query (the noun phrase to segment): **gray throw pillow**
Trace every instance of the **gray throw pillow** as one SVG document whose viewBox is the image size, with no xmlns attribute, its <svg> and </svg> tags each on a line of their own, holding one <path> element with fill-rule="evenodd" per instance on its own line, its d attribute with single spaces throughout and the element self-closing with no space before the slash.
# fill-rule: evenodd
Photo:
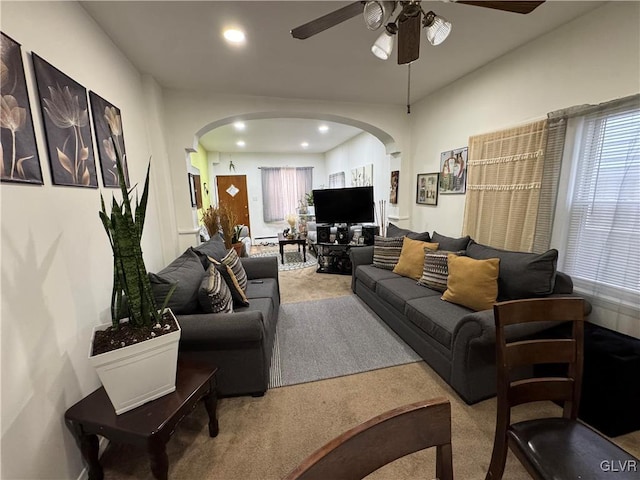
<svg viewBox="0 0 640 480">
<path fill-rule="evenodd" d="M 438 250 L 446 250 L 454 252 L 465 250 L 470 240 L 470 236 L 467 236 L 458 238 L 454 238 L 442 235 L 435 231 L 431 237 L 431 242 L 439 244 Z"/>
<path fill-rule="evenodd" d="M 414 240 L 429 242 L 431 241 L 430 236 L 428 232 L 424 232 L 420 233 L 416 232 L 396 226 L 392 223 L 389 223 L 387 228 L 386 237 L 389 238 L 401 237 L 406 236 Z"/>
<path fill-rule="evenodd" d="M 224 241 L 220 235 L 217 234 L 209 240 L 193 248 L 194 252 L 198 255 L 203 265 L 203 269 L 208 269 L 209 261 L 207 257 L 211 257 L 220 262 L 227 253 L 228 250 L 225 248 Z"/>
<path fill-rule="evenodd" d="M 553 249 L 541 254 L 511 251 L 503 250 L 479 244 L 471 240 L 466 250 L 467 256 L 477 259 L 499 258 L 498 299 L 500 301 L 539 297 L 551 294 L 554 289 L 558 251 Z"/>
<path fill-rule="evenodd" d="M 152 289 L 158 308 L 162 306 L 167 294 L 174 283 L 178 284 L 170 299 L 168 305 L 175 314 L 190 314 L 196 312 L 198 308 L 198 289 L 205 273 L 205 271 L 199 258 L 190 248 L 166 267 L 157 273 L 149 273 L 149 277 Z"/>
</svg>

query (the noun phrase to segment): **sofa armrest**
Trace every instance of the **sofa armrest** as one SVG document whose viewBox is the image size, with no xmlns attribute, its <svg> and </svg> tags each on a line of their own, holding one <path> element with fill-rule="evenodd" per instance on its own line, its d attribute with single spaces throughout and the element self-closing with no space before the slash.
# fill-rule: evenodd
<svg viewBox="0 0 640 480">
<path fill-rule="evenodd" d="M 373 263 L 373 246 L 359 246 L 350 249 L 350 258 L 354 271 L 356 267 L 360 265 L 368 265 Z"/>
<path fill-rule="evenodd" d="M 241 258 L 241 262 L 245 270 L 248 279 L 273 278 L 278 279 L 278 258 L 274 256 L 275 257 L 245 257 Z"/>
<path fill-rule="evenodd" d="M 229 348 L 243 344 L 260 343 L 265 336 L 262 314 L 260 311 L 242 311 L 244 312 L 182 315 L 176 316 L 181 328 L 180 349 L 189 350 L 211 350 Z"/>
<path fill-rule="evenodd" d="M 355 293 L 356 270 L 358 266 L 363 265 L 369 265 L 373 263 L 373 251 L 374 247 L 371 245 L 367 246 L 362 246 L 351 248 L 349 251 L 350 258 L 352 266 L 352 275 L 351 288 Z"/>
</svg>

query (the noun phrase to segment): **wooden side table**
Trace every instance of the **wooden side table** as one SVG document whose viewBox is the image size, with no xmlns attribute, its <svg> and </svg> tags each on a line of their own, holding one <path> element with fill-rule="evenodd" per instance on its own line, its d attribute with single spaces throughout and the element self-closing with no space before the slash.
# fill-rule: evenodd
<svg viewBox="0 0 640 480">
<path fill-rule="evenodd" d="M 181 420 L 193 410 L 200 399 L 204 399 L 204 404 L 209 417 L 209 435 L 214 438 L 218 433 L 218 423 L 216 415 L 217 400 L 215 375 L 217 368 L 203 367 L 179 361 L 177 371 L 176 388 L 174 392 L 120 415 L 116 414 L 103 386 L 68 409 L 65 415 L 65 419 L 79 446 L 82 454 L 88 465 L 88 475 L 90 480 L 101 480 L 105 477 L 98 458 L 98 434 L 114 442 L 128 444 L 147 448 L 150 459 L 151 470 L 155 478 L 165 480 L 168 475 L 168 458 L 166 452 L 166 444 Z"/>
<path fill-rule="evenodd" d="M 306 262 L 306 237 L 301 237 L 298 235 L 291 239 L 285 237 L 282 233 L 278 233 L 279 250 L 281 258 L 281 263 L 284 264 L 284 246 L 288 244 L 298 245 L 298 252 L 300 252 L 300 247 L 302 247 L 303 258 L 303 262 Z"/>
</svg>

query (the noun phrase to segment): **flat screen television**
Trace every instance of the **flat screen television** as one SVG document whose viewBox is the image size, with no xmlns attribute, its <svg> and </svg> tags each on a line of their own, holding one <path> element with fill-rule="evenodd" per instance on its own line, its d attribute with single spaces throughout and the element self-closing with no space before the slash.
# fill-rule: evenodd
<svg viewBox="0 0 640 480">
<path fill-rule="evenodd" d="M 313 190 L 313 196 L 315 208 L 316 223 L 345 223 L 350 224 L 374 222 L 374 199 L 372 186 L 357 187 L 330 189 Z"/>
</svg>

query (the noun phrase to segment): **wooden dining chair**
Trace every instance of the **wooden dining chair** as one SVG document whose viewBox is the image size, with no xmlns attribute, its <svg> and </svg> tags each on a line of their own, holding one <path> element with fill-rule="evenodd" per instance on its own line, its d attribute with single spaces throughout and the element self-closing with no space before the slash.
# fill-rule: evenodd
<svg viewBox="0 0 640 480">
<path fill-rule="evenodd" d="M 616 469 L 615 480 L 638 479 L 640 465 L 637 459 L 599 433 L 577 419 L 580 401 L 583 360 L 584 316 L 582 299 L 574 297 L 518 300 L 494 304 L 496 332 L 497 384 L 497 415 L 494 445 L 486 480 L 499 480 L 503 477 L 508 447 L 534 479 L 611 479 L 612 468 Z M 571 322 L 571 337 L 508 342 L 505 333 L 510 325 L 538 321 Z M 517 405 L 544 400 L 563 402 L 563 417 L 533 419 L 511 424 L 511 409 Z M 567 364 L 567 376 L 530 378 L 513 380 L 512 370 L 538 364 Z"/>
<path fill-rule="evenodd" d="M 439 480 L 453 480 L 451 437 L 451 409 L 449 401 L 444 398 L 437 398 L 396 408 L 369 420 L 347 431 L 331 441 L 311 455 L 285 477 L 285 480 L 352 480 L 361 479 L 385 465 L 406 455 L 431 447 L 436 446 L 436 474 Z"/>
</svg>

